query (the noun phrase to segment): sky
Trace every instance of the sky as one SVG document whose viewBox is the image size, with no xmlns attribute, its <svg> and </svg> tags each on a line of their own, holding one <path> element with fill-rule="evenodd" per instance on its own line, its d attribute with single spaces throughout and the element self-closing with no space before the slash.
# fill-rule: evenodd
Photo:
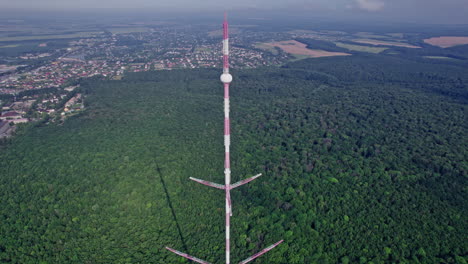
<svg viewBox="0 0 468 264">
<path fill-rule="evenodd" d="M 382 20 L 386 21 L 440 24 L 468 24 L 468 0 L 233 0 L 229 1 L 223 0 L 125 0 L 6 0 L 0 0 L 0 6 L 4 9 L 48 11 L 93 10 L 117 10 L 121 11 L 130 10 L 160 11 L 183 12 L 197 12 L 223 10 L 241 12 L 245 10 L 264 12 L 269 11 L 283 11 L 289 14 L 296 14 L 343 19 Z"/>
</svg>

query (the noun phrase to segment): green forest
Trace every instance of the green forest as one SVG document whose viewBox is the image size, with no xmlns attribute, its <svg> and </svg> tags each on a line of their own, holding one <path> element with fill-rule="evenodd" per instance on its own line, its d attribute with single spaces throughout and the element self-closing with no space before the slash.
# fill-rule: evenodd
<svg viewBox="0 0 468 264">
<path fill-rule="evenodd" d="M 392 56 L 364 55 L 301 60 L 279 67 L 232 71 L 234 80 L 231 86 L 232 182 L 263 172 L 259 179 L 233 191 L 232 244 L 232 262 L 236 263 L 280 239 L 286 242 L 251 263 L 301 264 L 319 263 L 468 263 L 467 136 L 468 70 L 462 65 L 409 60 Z M 90 79 L 81 81 L 81 92 L 85 94 L 86 111 L 69 118 L 63 123 L 41 123 L 19 130 L 17 135 L 0 145 L 0 263 L 189 263 L 163 248 L 169 246 L 213 263 L 224 263 L 224 192 L 189 181 L 190 176 L 223 184 L 223 93 L 218 68 L 129 73 L 120 81 Z"/>
</svg>

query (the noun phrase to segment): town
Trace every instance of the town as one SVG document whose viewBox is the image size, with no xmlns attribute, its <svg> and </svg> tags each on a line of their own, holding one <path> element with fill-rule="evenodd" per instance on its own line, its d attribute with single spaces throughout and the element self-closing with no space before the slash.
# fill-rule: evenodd
<svg viewBox="0 0 468 264">
<path fill-rule="evenodd" d="M 18 127 L 17 124 L 23 124 L 31 122 L 37 122 L 41 121 L 45 123 L 50 122 L 63 122 L 65 118 L 81 112 L 84 108 L 84 101 L 81 93 L 77 93 L 75 89 L 80 86 L 71 86 L 63 89 L 50 90 L 44 93 L 31 95 L 25 95 L 20 98 L 14 97 L 12 103 L 4 104 L 1 109 L 2 113 L 0 116 L 0 139 L 12 136 Z"/>
<path fill-rule="evenodd" d="M 141 32 L 112 33 L 108 32 L 78 39 L 72 39 L 63 46 L 53 49 L 26 52 L 12 56 L 0 56 L 2 60 L 11 62 L 7 64 L 0 64 L 0 99 L 1 113 L 0 138 L 12 135 L 19 124 L 44 120 L 51 122 L 63 121 L 65 117 L 84 109 L 83 98 L 75 90 L 76 80 L 96 76 L 109 79 L 119 80 L 127 73 L 154 70 L 165 70 L 221 67 L 221 31 L 208 28 L 194 31 L 189 27 L 182 27 L 178 25 L 172 25 L 146 29 Z M 267 38 L 265 33 L 247 32 L 240 37 L 234 28 L 231 43 L 231 68 L 253 68 L 272 65 L 279 65 L 291 59 L 290 55 L 278 49 L 275 53 L 256 48 L 254 40 L 265 39 L 273 42 L 277 36 L 270 34 Z M 51 41 L 43 40 L 36 48 L 46 49 Z"/>
<path fill-rule="evenodd" d="M 217 32 L 192 32 L 187 29 L 174 32 L 171 27 L 158 30 L 152 29 L 146 32 L 119 34 L 103 34 L 99 36 L 69 41 L 68 47 L 59 49 L 46 53 L 40 52 L 23 54 L 19 56 L 5 59 L 10 60 L 20 60 L 23 65 L 0 65 L 0 94 L 14 94 L 25 90 L 58 87 L 62 87 L 67 81 L 99 75 L 110 78 L 118 78 L 126 72 L 135 72 L 153 70 L 166 70 L 186 68 L 221 67 L 221 44 Z M 275 54 L 254 48 L 252 37 L 247 34 L 241 37 L 233 36 L 231 49 L 232 57 L 231 68 L 253 68 L 261 66 L 282 64 L 290 58 L 287 53 Z M 29 61 L 33 61 L 38 67 L 23 64 Z M 47 47 L 47 42 L 39 44 Z M 275 39 L 270 36 L 271 41 Z M 29 68 L 23 71 L 22 68 Z M 256 36 L 258 40 L 260 36 Z"/>
</svg>

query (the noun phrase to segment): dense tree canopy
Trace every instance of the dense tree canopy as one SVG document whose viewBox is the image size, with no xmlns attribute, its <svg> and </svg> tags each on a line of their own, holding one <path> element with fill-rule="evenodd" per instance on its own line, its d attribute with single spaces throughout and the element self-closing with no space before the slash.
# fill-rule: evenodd
<svg viewBox="0 0 468 264">
<path fill-rule="evenodd" d="M 431 64 L 383 56 L 363 55 L 344 58 L 328 58 L 299 61 L 280 68 L 268 68 L 235 72 L 231 95 L 233 182 L 257 173 L 265 174 L 254 182 L 233 191 L 233 261 L 238 261 L 283 237 L 286 242 L 254 263 L 466 263 L 468 248 L 466 241 L 467 227 L 467 93 L 468 76 L 466 69 L 456 65 Z M 129 74 L 121 81 L 83 81 L 81 88 L 86 95 L 87 111 L 60 124 L 50 124 L 22 130 L 11 142 L 0 149 L 0 263 L 186 263 L 183 259 L 164 250 L 164 246 L 170 246 L 215 263 L 223 263 L 224 240 L 223 193 L 187 180 L 191 176 L 223 183 L 222 94 L 218 70 L 179 70 Z"/>
</svg>

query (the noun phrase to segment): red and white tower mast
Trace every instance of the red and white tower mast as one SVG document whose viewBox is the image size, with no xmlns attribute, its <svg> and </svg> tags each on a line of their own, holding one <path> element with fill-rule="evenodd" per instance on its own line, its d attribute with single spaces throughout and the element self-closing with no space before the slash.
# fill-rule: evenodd
<svg viewBox="0 0 468 264">
<path fill-rule="evenodd" d="M 232 76 L 229 72 L 229 39 L 227 18 L 225 12 L 224 16 L 223 29 L 223 46 L 222 50 L 223 58 L 223 72 L 220 77 L 220 79 L 224 86 L 224 135 L 225 157 L 224 165 L 225 183 L 224 185 L 217 184 L 211 182 L 190 177 L 190 179 L 205 185 L 216 188 L 221 189 L 225 191 L 225 205 L 226 241 L 226 264 L 230 264 L 230 218 L 232 215 L 232 208 L 230 191 L 235 188 L 243 185 L 261 176 L 261 173 L 247 179 L 231 184 L 230 152 L 230 119 L 229 114 L 230 110 L 229 91 L 229 87 L 232 80 Z M 269 251 L 284 241 L 282 239 L 276 243 L 268 247 L 239 263 L 240 264 L 246 264 Z M 211 264 L 205 261 L 168 247 L 165 248 L 181 256 L 199 263 L 206 264 Z"/>
</svg>

